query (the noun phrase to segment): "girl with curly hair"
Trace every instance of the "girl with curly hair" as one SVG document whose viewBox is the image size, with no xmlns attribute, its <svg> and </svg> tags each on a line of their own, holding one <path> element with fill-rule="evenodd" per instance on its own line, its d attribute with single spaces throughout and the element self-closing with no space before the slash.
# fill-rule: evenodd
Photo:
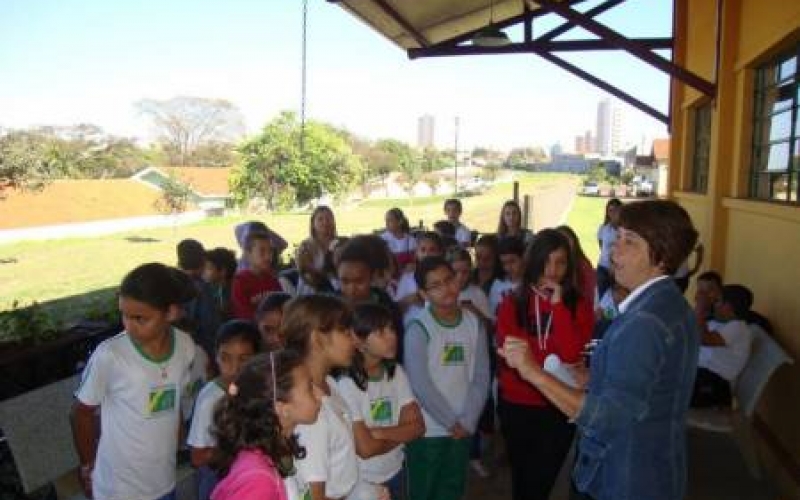
<svg viewBox="0 0 800 500">
<path fill-rule="evenodd" d="M 293 491 L 293 461 L 306 455 L 293 432 L 298 424 L 310 424 L 316 421 L 321 406 L 321 395 L 314 385 L 309 371 L 300 355 L 290 350 L 259 355 L 251 359 L 228 389 L 226 397 L 217 405 L 214 417 L 214 436 L 218 444 L 212 462 L 221 479 L 211 496 L 212 500 L 288 500 L 287 490 L 298 498 L 304 497 L 302 492 Z M 285 486 L 281 478 L 287 478 Z"/>
</svg>

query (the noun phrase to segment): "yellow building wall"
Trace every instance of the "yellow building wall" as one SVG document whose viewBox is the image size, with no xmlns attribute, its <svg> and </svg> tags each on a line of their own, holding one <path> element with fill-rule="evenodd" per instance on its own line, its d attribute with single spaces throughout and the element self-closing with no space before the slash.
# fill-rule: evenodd
<svg viewBox="0 0 800 500">
<path fill-rule="evenodd" d="M 767 429 L 759 433 L 762 457 L 770 479 L 786 497 L 800 498 L 800 477 L 795 477 L 800 458 L 800 206 L 746 200 L 749 175 L 754 68 L 800 40 L 800 1 L 772 0 L 723 0 L 720 66 L 712 127 L 708 191 L 703 194 L 681 192 L 691 174 L 691 124 L 690 107 L 704 99 L 698 91 L 678 83 L 673 92 L 673 167 L 676 171 L 670 174 L 671 195 L 690 213 L 707 249 L 706 269 L 713 268 L 721 272 L 726 282 L 745 284 L 753 290 L 756 298 L 755 308 L 767 316 L 776 327 L 776 339 L 795 360 L 795 366 L 781 368 L 772 378 L 756 412 Z M 716 63 L 717 0 L 676 0 L 676 62 L 711 81 Z"/>
</svg>

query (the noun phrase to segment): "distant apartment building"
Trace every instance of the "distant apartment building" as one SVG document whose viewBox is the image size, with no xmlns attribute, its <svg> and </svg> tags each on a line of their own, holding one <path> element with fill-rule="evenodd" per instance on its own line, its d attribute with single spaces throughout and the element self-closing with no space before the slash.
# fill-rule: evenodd
<svg viewBox="0 0 800 500">
<path fill-rule="evenodd" d="M 585 138 L 584 135 L 575 136 L 574 151 L 575 154 L 585 154 L 586 152 Z"/>
<path fill-rule="evenodd" d="M 598 104 L 596 130 L 596 152 L 603 156 L 610 156 L 617 152 L 622 146 L 622 111 L 619 105 L 607 98 L 602 100 Z"/>
<path fill-rule="evenodd" d="M 418 120 L 417 143 L 418 149 L 424 149 L 434 147 L 434 130 L 435 122 L 433 116 L 427 114 L 422 116 Z"/>
</svg>

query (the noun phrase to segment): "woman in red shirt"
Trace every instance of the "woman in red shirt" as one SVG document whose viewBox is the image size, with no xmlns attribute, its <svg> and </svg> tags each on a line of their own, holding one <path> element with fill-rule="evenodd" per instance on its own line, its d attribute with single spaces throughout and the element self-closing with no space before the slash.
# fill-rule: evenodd
<svg viewBox="0 0 800 500">
<path fill-rule="evenodd" d="M 543 365 L 547 356 L 556 355 L 562 364 L 575 364 L 581 362 L 581 351 L 590 338 L 594 320 L 591 301 L 581 295 L 575 284 L 575 265 L 568 241 L 564 235 L 553 229 L 546 229 L 537 233 L 525 256 L 525 272 L 523 284 L 515 293 L 506 296 L 498 309 L 497 320 L 497 344 L 503 345 L 507 336 L 525 339 L 536 362 Z M 535 388 L 520 377 L 517 372 L 501 361 L 499 365 L 499 415 L 511 466 L 513 500 L 547 500 L 571 444 L 575 427 Z"/>
</svg>

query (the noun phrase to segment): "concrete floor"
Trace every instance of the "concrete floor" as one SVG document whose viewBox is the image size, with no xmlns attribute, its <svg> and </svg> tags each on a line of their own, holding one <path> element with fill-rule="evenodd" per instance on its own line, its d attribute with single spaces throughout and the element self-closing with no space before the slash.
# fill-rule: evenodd
<svg viewBox="0 0 800 500">
<path fill-rule="evenodd" d="M 690 430 L 688 435 L 689 449 L 689 482 L 686 500 L 774 500 L 778 498 L 771 487 L 763 481 L 755 480 L 750 474 L 735 441 L 730 436 Z M 466 500 L 511 500 L 509 468 L 500 439 L 495 439 L 487 449 L 485 462 L 492 474 L 488 479 L 481 478 L 471 470 L 469 474 Z M 562 470 L 557 484 L 549 500 L 569 500 L 569 467 L 565 466 Z M 566 464 L 571 464 L 573 460 L 572 452 L 566 459 Z"/>
</svg>

